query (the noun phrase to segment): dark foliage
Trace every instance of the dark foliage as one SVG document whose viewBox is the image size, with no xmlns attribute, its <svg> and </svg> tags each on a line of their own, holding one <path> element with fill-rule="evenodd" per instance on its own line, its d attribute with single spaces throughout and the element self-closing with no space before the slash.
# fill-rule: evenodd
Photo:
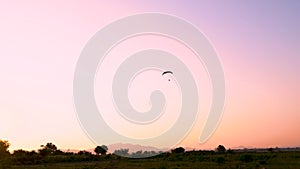
<svg viewBox="0 0 300 169">
<path fill-rule="evenodd" d="M 45 156 L 52 154 L 56 154 L 55 153 L 57 150 L 56 144 L 55 146 L 53 143 L 48 143 L 44 146 L 45 145 L 41 145 L 41 149 L 38 150 L 40 155 Z"/>
<path fill-rule="evenodd" d="M 216 149 L 217 152 L 222 153 L 226 152 L 226 150 L 225 146 L 221 145 L 219 145 Z"/>
<path fill-rule="evenodd" d="M 101 146 L 97 146 L 94 150 L 94 151 L 97 155 L 102 154 L 100 155 L 105 155 L 106 154 L 108 149 L 107 146 L 103 145 Z"/>
<path fill-rule="evenodd" d="M 77 153 L 67 152 L 60 151 L 53 143 L 48 143 L 36 152 L 37 151 L 15 150 L 11 155 L 8 150 L 10 144 L 6 141 L 0 141 L 1 158 L 0 159 L 0 169 L 8 169 L 12 168 L 16 169 L 21 168 L 28 168 L 32 169 L 45 168 L 45 166 L 54 166 L 51 168 L 64 168 L 59 165 L 70 165 L 73 167 L 64 167 L 67 168 L 135 168 L 145 168 L 146 165 L 149 168 L 204 168 L 208 169 L 213 168 L 272 168 L 271 166 L 275 166 L 274 168 L 296 168 L 300 165 L 300 151 L 289 152 L 273 151 L 269 151 L 267 150 L 258 152 L 254 151 L 243 151 L 237 150 L 223 151 L 208 151 L 200 150 L 186 151 L 181 147 L 171 150 L 171 152 L 159 152 L 162 153 L 156 156 L 157 152 L 151 151 L 138 151 L 130 154 L 128 149 L 115 150 L 115 154 L 108 154 L 97 155 L 87 151 L 82 150 Z M 127 158 L 125 157 L 141 158 L 137 159 Z M 289 167 L 281 167 L 288 164 Z M 123 155 L 121 156 L 114 155 L 116 154 Z M 86 166 L 82 166 L 83 163 Z"/>
<path fill-rule="evenodd" d="M 181 153 L 183 153 L 185 152 L 185 149 L 182 147 L 177 147 L 179 148 L 176 148 L 170 151 L 174 154 Z"/>
</svg>

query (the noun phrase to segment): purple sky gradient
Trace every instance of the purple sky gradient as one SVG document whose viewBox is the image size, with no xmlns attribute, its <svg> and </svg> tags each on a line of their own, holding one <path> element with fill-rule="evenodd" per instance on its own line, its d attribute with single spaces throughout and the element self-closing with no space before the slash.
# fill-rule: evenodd
<svg viewBox="0 0 300 169">
<path fill-rule="evenodd" d="M 196 126 L 181 144 L 188 147 L 205 148 L 213 148 L 222 143 L 227 147 L 248 146 L 260 147 L 281 146 L 300 146 L 300 123 L 300 72 L 300 21 L 300 1 L 273 1 L 269 0 L 259 1 L 187 1 L 133 1 L 66 1 L 62 2 L 58 1 L 1 1 L 0 10 L 0 61 L 0 139 L 9 140 L 12 145 L 12 149 L 37 149 L 40 145 L 50 141 L 55 143 L 59 148 L 65 149 L 70 148 L 82 149 L 96 146 L 82 131 L 76 117 L 73 105 L 72 90 L 73 75 L 76 63 L 82 49 L 88 40 L 105 25 L 115 20 L 129 15 L 146 12 L 158 12 L 170 14 L 183 18 L 197 26 L 210 40 L 218 52 L 223 65 L 226 81 L 227 95 L 226 106 L 223 117 L 219 127 L 213 136 L 204 144 L 200 145 L 198 141 L 201 125 Z"/>
</svg>

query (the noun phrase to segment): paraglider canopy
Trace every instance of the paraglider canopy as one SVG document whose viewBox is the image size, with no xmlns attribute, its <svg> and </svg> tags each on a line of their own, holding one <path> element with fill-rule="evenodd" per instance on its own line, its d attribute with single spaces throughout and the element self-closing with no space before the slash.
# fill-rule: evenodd
<svg viewBox="0 0 300 169">
<path fill-rule="evenodd" d="M 162 74 L 162 76 L 169 73 L 172 74 L 174 73 L 171 71 L 164 71 Z M 170 79 L 167 80 L 170 81 Z"/>
<path fill-rule="evenodd" d="M 173 72 L 171 71 L 164 71 L 162 74 L 162 76 L 168 73 L 173 74 Z"/>
</svg>

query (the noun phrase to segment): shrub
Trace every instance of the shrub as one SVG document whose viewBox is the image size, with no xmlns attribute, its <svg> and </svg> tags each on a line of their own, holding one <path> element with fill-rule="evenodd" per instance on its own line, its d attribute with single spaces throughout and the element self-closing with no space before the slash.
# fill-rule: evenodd
<svg viewBox="0 0 300 169">
<path fill-rule="evenodd" d="M 221 145 L 219 145 L 216 149 L 216 150 L 218 153 L 222 153 L 226 152 L 226 150 L 225 146 Z"/>
<path fill-rule="evenodd" d="M 176 148 L 170 151 L 174 154 L 181 153 L 183 153 L 185 152 L 185 149 L 182 147 L 177 147 L 179 148 Z"/>
</svg>

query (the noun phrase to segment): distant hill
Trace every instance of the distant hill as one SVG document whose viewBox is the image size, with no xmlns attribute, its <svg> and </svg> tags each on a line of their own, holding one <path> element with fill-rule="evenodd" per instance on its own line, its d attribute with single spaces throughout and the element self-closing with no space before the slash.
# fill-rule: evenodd
<svg viewBox="0 0 300 169">
<path fill-rule="evenodd" d="M 144 146 L 137 144 L 121 143 L 118 143 L 114 144 L 108 145 L 108 151 L 109 153 L 113 153 L 116 150 L 125 149 L 129 149 L 129 153 L 131 153 L 136 152 L 141 150 L 144 151 L 153 151 L 157 152 L 162 151 L 167 151 L 171 149 L 165 148 L 159 148 L 151 146 Z M 262 148 L 257 148 L 250 146 L 237 146 L 239 147 L 235 147 L 229 148 L 237 152 L 245 152 L 243 151 L 252 152 L 266 152 L 271 150 L 274 151 L 300 151 L 300 146 L 296 147 L 284 147 L 278 148 L 279 147 Z M 75 149 L 64 149 L 61 151 L 68 152 L 78 153 L 81 150 Z M 188 151 L 198 150 L 200 149 L 189 147 L 185 147 L 185 150 Z M 94 148 L 84 150 L 94 154 Z"/>
<path fill-rule="evenodd" d="M 153 151 L 157 152 L 162 151 L 167 151 L 170 149 L 166 148 L 162 148 L 162 149 L 151 146 L 144 146 L 137 144 L 121 143 L 118 143 L 114 144 L 108 145 L 108 151 L 109 153 L 113 153 L 115 150 L 124 149 L 129 149 L 129 153 L 140 151 L 140 150 L 145 151 Z M 62 151 L 66 152 L 70 152 L 77 153 L 82 150 L 74 149 L 63 149 Z M 85 150 L 86 151 L 93 153 L 94 153 L 94 148 L 90 148 Z"/>
<path fill-rule="evenodd" d="M 230 149 L 242 149 L 240 150 L 245 149 L 252 149 L 256 147 L 250 146 L 236 146 L 238 147 L 233 147 Z"/>
<path fill-rule="evenodd" d="M 140 150 L 145 151 L 153 151 L 157 152 L 161 151 L 165 151 L 169 150 L 166 148 L 162 148 L 162 149 L 151 146 L 144 146 L 137 144 L 133 144 L 115 143 L 117 144 L 112 144 L 108 146 L 108 151 L 112 153 L 113 152 L 116 150 L 121 149 L 129 149 L 129 153 L 140 151 Z"/>
</svg>

